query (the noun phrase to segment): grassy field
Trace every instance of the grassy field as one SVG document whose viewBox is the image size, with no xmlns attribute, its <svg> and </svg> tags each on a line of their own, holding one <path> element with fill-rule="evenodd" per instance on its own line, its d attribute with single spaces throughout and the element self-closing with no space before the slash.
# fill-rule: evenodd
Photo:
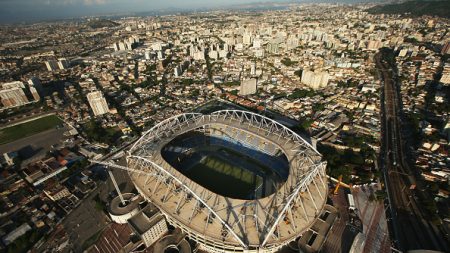
<svg viewBox="0 0 450 253">
<path fill-rule="evenodd" d="M 262 178 L 245 169 L 233 165 L 219 156 L 210 155 L 195 165 L 187 172 L 187 176 L 196 182 L 208 189 L 212 190 L 217 193 L 234 198 L 245 198 L 255 190 L 255 188 L 261 184 Z"/>
<path fill-rule="evenodd" d="M 33 135 L 53 128 L 62 123 L 62 122 L 56 115 L 51 115 L 28 122 L 10 127 L 5 128 L 0 130 L 0 144 L 3 144 L 15 141 L 16 140 Z"/>
</svg>

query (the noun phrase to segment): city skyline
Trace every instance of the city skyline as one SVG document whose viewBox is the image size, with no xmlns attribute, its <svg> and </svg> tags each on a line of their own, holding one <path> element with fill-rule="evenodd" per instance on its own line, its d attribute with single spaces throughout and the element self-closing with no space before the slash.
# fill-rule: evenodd
<svg viewBox="0 0 450 253">
<path fill-rule="evenodd" d="M 188 1 L 178 0 L 169 1 L 145 0 L 131 0 L 126 2 L 117 0 L 32 0 L 0 0 L 0 23 L 40 22 L 64 19 L 74 19 L 82 17 L 97 16 L 107 16 L 124 15 L 128 13 L 163 13 L 168 13 L 173 14 L 178 12 L 227 8 L 237 8 L 241 5 L 275 4 L 300 3 L 329 3 L 331 2 L 346 3 L 383 2 L 385 0 L 286 0 L 221 0 L 217 1 L 199 0 Z"/>
<path fill-rule="evenodd" d="M 85 16 L 108 15 L 122 14 L 133 12 L 173 11 L 204 9 L 220 7 L 227 7 L 238 4 L 264 2 L 268 2 L 264 0 L 234 0 L 226 1 L 222 0 L 218 1 L 196 0 L 187 2 L 180 0 L 167 1 L 147 0 L 131 0 L 126 2 L 117 0 L 36 0 L 31 1 L 27 0 L 2 0 L 0 3 L 0 23 L 21 22 L 27 22 L 51 20 L 60 19 L 77 18 Z M 283 2 L 284 1 L 273 0 L 269 2 Z"/>
<path fill-rule="evenodd" d="M 450 215 L 450 33 L 449 1 L 414 1 L 396 4 L 260 3 L 191 12 L 150 12 L 146 9 L 177 4 L 179 8 L 205 6 L 205 0 L 160 3 L 140 0 L 131 0 L 126 7 L 117 0 L 20 1 L 0 0 L 0 5 L 35 12 L 31 18 L 46 14 L 49 19 L 57 15 L 139 9 L 139 13 L 2 25 L 0 31 L 0 225 L 0 252 L 48 252 L 56 250 L 61 253 L 145 252 L 222 253 L 376 252 L 385 253 L 418 250 L 449 251 Z"/>
</svg>

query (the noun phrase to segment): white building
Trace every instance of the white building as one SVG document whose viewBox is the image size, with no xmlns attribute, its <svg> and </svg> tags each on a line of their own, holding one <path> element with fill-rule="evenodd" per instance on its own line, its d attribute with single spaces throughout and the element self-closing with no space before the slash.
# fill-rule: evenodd
<svg viewBox="0 0 450 253">
<path fill-rule="evenodd" d="M 165 234 L 169 231 L 167 225 L 165 218 L 155 206 L 149 203 L 142 211 L 138 213 L 128 220 L 128 222 L 132 228 L 142 239 L 147 247 L 151 246 L 154 243 Z"/>
<path fill-rule="evenodd" d="M 256 74 L 256 62 L 252 62 L 251 65 L 251 71 L 250 72 L 252 73 L 249 73 L 253 76 L 257 75 Z"/>
<path fill-rule="evenodd" d="M 321 72 L 317 71 L 315 72 L 308 70 L 304 70 L 302 74 L 301 81 L 304 84 L 308 86 L 313 89 L 317 89 L 325 87 L 328 85 L 329 78 L 329 74 L 326 72 Z"/>
<path fill-rule="evenodd" d="M 108 211 L 112 221 L 113 221 L 119 224 L 123 224 L 127 223 L 128 219 L 136 215 L 140 210 L 139 205 L 143 200 L 142 196 L 131 193 L 123 193 L 122 196 L 125 201 L 126 205 L 123 205 L 119 196 L 112 199 L 108 207 Z"/>
<path fill-rule="evenodd" d="M 105 98 L 104 97 L 101 91 L 97 91 L 89 93 L 88 92 L 87 97 L 88 101 L 93 111 L 95 116 L 104 114 L 109 113 L 109 108 Z"/>
<path fill-rule="evenodd" d="M 246 34 L 243 35 L 243 44 L 247 45 L 251 45 L 253 41 L 253 39 L 251 35 L 251 34 L 246 33 Z"/>
<path fill-rule="evenodd" d="M 165 56 L 163 51 L 157 51 L 157 55 L 159 60 L 163 60 Z"/>
<path fill-rule="evenodd" d="M 151 52 L 147 50 L 146 52 L 145 50 L 145 58 L 146 60 L 150 60 L 151 58 Z"/>
<path fill-rule="evenodd" d="M 248 95 L 255 94 L 257 89 L 257 80 L 256 78 L 252 78 L 250 79 L 245 79 L 241 81 L 240 90 L 239 94 L 242 95 Z"/>
</svg>

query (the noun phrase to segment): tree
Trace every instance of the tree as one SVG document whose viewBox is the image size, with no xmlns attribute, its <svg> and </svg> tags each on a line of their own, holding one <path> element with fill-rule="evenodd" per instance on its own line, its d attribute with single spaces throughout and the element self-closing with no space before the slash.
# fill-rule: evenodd
<svg viewBox="0 0 450 253">
<path fill-rule="evenodd" d="M 296 70 L 294 73 L 294 75 L 299 76 L 297 77 L 301 77 L 303 70 L 299 69 L 300 70 Z"/>
</svg>

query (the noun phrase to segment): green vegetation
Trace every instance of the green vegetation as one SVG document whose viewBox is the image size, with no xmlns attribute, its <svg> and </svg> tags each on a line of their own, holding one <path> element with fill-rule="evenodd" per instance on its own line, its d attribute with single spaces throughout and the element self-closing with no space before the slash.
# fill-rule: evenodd
<svg viewBox="0 0 450 253">
<path fill-rule="evenodd" d="M 358 82 L 352 79 L 348 79 L 347 81 L 339 81 L 337 85 L 338 87 L 343 88 L 347 88 L 356 87 L 358 86 Z"/>
<path fill-rule="evenodd" d="M 71 176 L 72 175 L 76 172 L 83 169 L 90 164 L 88 160 L 86 158 L 82 158 L 82 159 L 74 163 L 67 169 L 61 172 L 58 176 L 58 178 L 64 179 Z"/>
<path fill-rule="evenodd" d="M 235 89 L 237 90 L 233 90 L 229 92 L 230 94 L 234 95 L 238 95 L 239 91 L 240 90 Z"/>
<path fill-rule="evenodd" d="M 198 89 L 193 89 L 190 94 L 191 97 L 195 98 L 199 96 L 200 94 L 200 90 Z"/>
<path fill-rule="evenodd" d="M 367 143 L 374 143 L 375 141 L 373 137 L 364 135 L 364 136 L 357 135 L 351 134 L 353 135 L 348 135 L 342 136 L 342 140 L 347 146 L 351 147 L 360 148 Z"/>
<path fill-rule="evenodd" d="M 93 200 L 95 203 L 95 209 L 102 212 L 106 212 L 107 211 L 107 207 L 105 203 L 106 202 L 103 202 L 100 198 L 99 194 L 97 194 L 93 199 Z"/>
<path fill-rule="evenodd" d="M 299 77 L 301 77 L 303 70 L 301 69 L 297 70 L 294 72 L 294 76 L 295 75 Z"/>
<path fill-rule="evenodd" d="M 297 61 L 293 61 L 289 58 L 283 58 L 281 61 L 282 64 L 288 67 L 294 65 L 298 63 Z"/>
<path fill-rule="evenodd" d="M 312 89 L 305 89 L 297 88 L 287 97 L 290 99 L 296 99 L 306 97 L 312 97 L 317 95 L 320 94 Z"/>
<path fill-rule="evenodd" d="M 46 104 L 41 101 L 38 102 L 24 105 L 19 107 L 11 108 L 4 110 L 0 112 L 0 123 L 6 123 L 8 118 L 11 118 L 17 116 L 21 116 L 34 110 L 38 110 L 42 111 L 43 110 L 47 111 L 48 108 Z"/>
<path fill-rule="evenodd" d="M 315 120 L 313 120 L 309 118 L 307 118 L 299 120 L 300 123 L 291 130 L 296 131 L 298 131 L 303 133 L 307 133 L 309 128 L 314 121 Z"/>
<path fill-rule="evenodd" d="M 323 111 L 325 109 L 325 105 L 320 103 L 317 103 L 312 106 L 312 110 L 315 112 Z"/>
<path fill-rule="evenodd" d="M 371 8 L 367 11 L 372 14 L 405 14 L 407 13 L 412 16 L 420 16 L 425 15 L 438 16 L 448 18 L 450 18 L 450 1 L 419 1 L 410 1 L 397 4 L 381 5 Z"/>
<path fill-rule="evenodd" d="M 387 193 L 385 191 L 381 190 L 378 190 L 374 193 L 370 194 L 369 199 L 369 201 L 373 202 L 374 201 L 382 201 L 387 198 Z"/>
<path fill-rule="evenodd" d="M 347 149 L 343 151 L 324 145 L 321 145 L 317 147 L 319 151 L 327 162 L 327 172 L 331 177 L 338 178 L 341 174 L 343 177 L 343 181 L 348 183 L 351 182 L 351 177 L 354 167 L 359 167 L 364 165 L 365 161 L 364 156 L 360 153 L 355 152 L 350 149 Z"/>
<path fill-rule="evenodd" d="M 113 127 L 114 128 L 103 128 L 101 124 L 92 118 L 89 122 L 83 125 L 84 129 L 84 131 L 89 139 L 102 143 L 110 144 L 114 144 L 117 139 L 122 136 L 122 135 L 121 131 L 117 128 Z"/>
<path fill-rule="evenodd" d="M 63 123 L 58 117 L 54 115 L 49 115 L 51 116 L 47 116 L 32 121 L 9 127 L 0 130 L 0 144 L 4 144 L 20 139 L 54 128 L 58 125 Z"/>
</svg>

